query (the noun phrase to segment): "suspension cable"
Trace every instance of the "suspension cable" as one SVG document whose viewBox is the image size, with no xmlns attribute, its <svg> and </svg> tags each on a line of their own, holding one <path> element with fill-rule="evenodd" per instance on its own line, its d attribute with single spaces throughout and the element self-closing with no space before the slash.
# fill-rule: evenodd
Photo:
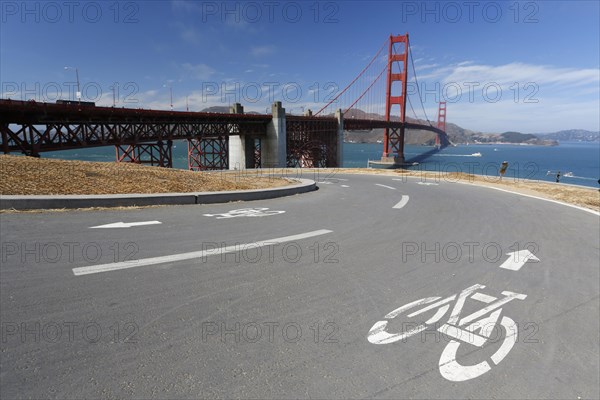
<svg viewBox="0 0 600 400">
<path fill-rule="evenodd" d="M 362 98 L 371 88 L 381 77 L 383 74 L 387 69 L 387 65 L 385 65 L 381 72 L 379 74 L 371 84 L 356 100 L 353 104 L 344 111 L 344 113 L 351 109 L 356 103 L 362 99 Z"/>
<path fill-rule="evenodd" d="M 413 113 L 413 116 L 414 114 L 416 120 L 418 120 L 418 117 L 412 105 L 412 102 L 410 101 L 410 97 L 407 96 L 406 98 L 407 98 L 409 105 Z"/>
<path fill-rule="evenodd" d="M 412 51 L 410 46 L 408 46 L 409 53 L 413 70 L 417 87 L 417 92 L 419 96 L 420 101 L 426 120 L 430 126 L 433 126 L 427 115 L 424 107 L 422 98 L 420 92 L 417 76 L 415 67 L 414 66 L 414 58 L 412 54 Z"/>
<path fill-rule="evenodd" d="M 354 84 L 371 65 L 378 57 L 381 52 L 389 41 L 389 37 L 383 44 L 379 50 L 366 67 L 357 75 L 355 79 L 340 92 L 336 97 L 314 114 L 316 116 L 338 99 L 342 94 L 346 92 L 348 88 Z"/>
</svg>

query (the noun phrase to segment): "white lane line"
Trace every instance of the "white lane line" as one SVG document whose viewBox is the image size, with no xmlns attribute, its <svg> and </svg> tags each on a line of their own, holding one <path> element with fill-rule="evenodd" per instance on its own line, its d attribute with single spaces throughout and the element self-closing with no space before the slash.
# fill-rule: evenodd
<svg viewBox="0 0 600 400">
<path fill-rule="evenodd" d="M 350 186 L 346 185 L 341 185 L 341 187 L 347 188 Z"/>
<path fill-rule="evenodd" d="M 105 228 L 128 228 L 138 226 L 161 224 L 161 222 L 159 221 L 143 221 L 141 222 L 128 222 L 130 223 L 119 222 L 102 225 L 90 227 L 90 229 Z"/>
<path fill-rule="evenodd" d="M 418 182 L 416 183 L 420 185 L 431 186 L 435 186 L 439 185 L 438 183 L 428 182 Z"/>
<path fill-rule="evenodd" d="M 279 244 L 318 236 L 333 232 L 332 230 L 320 229 L 315 231 L 251 243 L 243 244 L 239 244 L 232 246 L 221 247 L 192 252 L 134 260 L 83 267 L 72 268 L 72 270 L 75 276 L 99 273 L 130 268 L 174 262 L 205 257 L 220 254 L 236 252 L 242 249 L 253 247 L 260 247 Z"/>
<path fill-rule="evenodd" d="M 392 207 L 395 209 L 400 209 L 404 207 L 408 202 L 409 200 L 409 196 L 407 195 L 403 195 L 401 199 L 397 204 Z"/>
<path fill-rule="evenodd" d="M 487 188 L 496 190 L 525 197 L 527 197 L 535 199 L 553 203 L 569 207 L 590 213 L 597 216 L 600 216 L 600 212 L 587 208 L 567 203 L 560 201 L 532 195 L 522 193 L 501 188 L 490 186 L 483 185 L 467 182 L 462 182 L 458 181 L 452 183 L 456 183 L 474 186 Z"/>
<path fill-rule="evenodd" d="M 391 180 L 396 181 L 404 181 L 407 179 L 401 178 L 394 178 Z"/>
<path fill-rule="evenodd" d="M 381 184 L 376 183 L 375 185 L 386 188 L 393 190 L 396 190 L 396 188 L 389 186 Z"/>
</svg>

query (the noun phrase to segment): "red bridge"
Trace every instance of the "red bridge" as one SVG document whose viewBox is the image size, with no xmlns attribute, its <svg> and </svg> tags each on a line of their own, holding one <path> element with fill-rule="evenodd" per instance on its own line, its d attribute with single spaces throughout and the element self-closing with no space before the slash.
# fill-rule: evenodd
<svg viewBox="0 0 600 400">
<path fill-rule="evenodd" d="M 412 58 L 408 34 L 389 37 L 370 62 L 350 84 L 313 115 L 309 109 L 304 116 L 287 115 L 280 102 L 273 103 L 272 114 L 244 114 L 242 105 L 234 104 L 230 114 L 149 110 L 106 107 L 98 107 L 85 103 L 68 102 L 64 104 L 42 103 L 30 101 L 0 100 L 0 145 L 4 153 L 21 152 L 30 156 L 39 156 L 42 152 L 100 146 L 115 146 L 117 161 L 143 163 L 172 168 L 172 141 L 184 139 L 188 141 L 188 165 L 191 170 L 256 168 L 265 167 L 340 167 L 342 160 L 343 131 L 384 129 L 383 163 L 401 165 L 404 161 L 404 139 L 406 130 L 426 130 L 436 133 L 436 145 L 444 146 L 449 143 L 445 132 L 446 104 L 440 102 L 437 125 L 425 124 L 408 121 L 406 117 L 407 102 L 414 112 L 407 89 L 409 68 L 408 61 Z M 375 112 L 385 96 L 385 108 L 382 113 Z M 380 56 L 386 45 L 388 49 L 387 59 Z M 381 72 L 377 73 L 378 63 L 383 65 Z M 419 100 L 425 112 L 416 81 Z M 384 84 L 382 77 L 385 72 L 387 77 Z"/>
</svg>

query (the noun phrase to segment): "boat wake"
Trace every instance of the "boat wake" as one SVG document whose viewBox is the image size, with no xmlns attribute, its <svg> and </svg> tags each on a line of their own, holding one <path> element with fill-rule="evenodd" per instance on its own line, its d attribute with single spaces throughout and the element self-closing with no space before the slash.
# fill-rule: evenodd
<svg viewBox="0 0 600 400">
<path fill-rule="evenodd" d="M 563 174 L 562 173 L 561 178 L 571 178 L 587 180 L 593 180 L 593 181 L 597 180 L 596 178 L 577 176 L 575 175 L 571 172 L 567 172 Z M 548 171 L 546 174 L 546 176 L 552 175 L 556 175 L 556 172 L 554 171 Z"/>
<path fill-rule="evenodd" d="M 482 154 L 480 153 L 473 153 L 471 154 L 435 154 L 432 156 L 439 157 L 482 157 Z"/>
</svg>

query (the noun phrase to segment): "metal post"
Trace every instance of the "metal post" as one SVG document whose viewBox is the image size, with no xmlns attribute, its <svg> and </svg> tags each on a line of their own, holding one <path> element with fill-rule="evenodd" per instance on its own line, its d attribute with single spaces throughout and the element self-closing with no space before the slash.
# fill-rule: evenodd
<svg viewBox="0 0 600 400">
<path fill-rule="evenodd" d="M 81 94 L 80 83 L 78 69 L 79 68 L 75 67 L 65 66 L 64 68 L 65 70 L 70 69 L 74 69 L 76 73 L 77 89 L 77 91 L 76 96 L 80 104 L 81 100 Z"/>
<path fill-rule="evenodd" d="M 75 68 L 76 72 L 77 86 L 77 97 L 80 104 L 81 101 L 81 96 L 80 83 L 78 69 L 79 68 Z"/>
</svg>

